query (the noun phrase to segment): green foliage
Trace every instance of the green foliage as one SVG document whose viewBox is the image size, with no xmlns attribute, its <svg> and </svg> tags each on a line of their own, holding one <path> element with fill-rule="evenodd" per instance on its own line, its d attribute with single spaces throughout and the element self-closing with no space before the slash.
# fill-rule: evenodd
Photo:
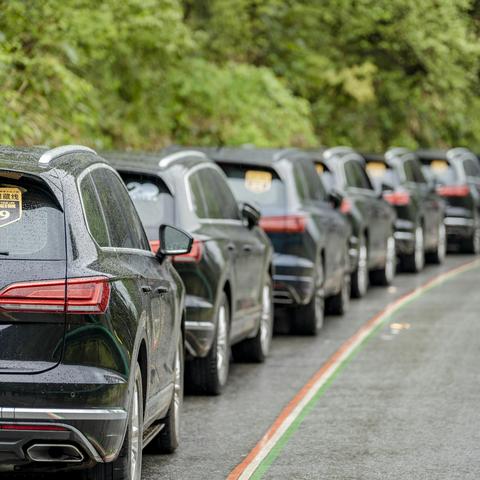
<svg viewBox="0 0 480 480">
<path fill-rule="evenodd" d="M 80 142 L 99 147 L 155 149 L 169 143 L 286 145 L 347 144 L 374 151 L 395 143 L 412 147 L 457 144 L 480 148 L 480 125 L 478 85 L 480 61 L 480 1 L 471 0 L 121 0 L 0 0 L 0 143 L 33 144 Z"/>
</svg>

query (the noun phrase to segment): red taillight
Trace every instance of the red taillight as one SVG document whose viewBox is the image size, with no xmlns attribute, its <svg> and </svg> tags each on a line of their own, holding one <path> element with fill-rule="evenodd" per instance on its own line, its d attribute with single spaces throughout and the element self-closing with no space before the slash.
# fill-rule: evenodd
<svg viewBox="0 0 480 480">
<path fill-rule="evenodd" d="M 392 205 L 397 206 L 405 206 L 409 204 L 410 200 L 410 194 L 407 192 L 401 191 L 397 191 L 399 192 L 388 192 L 383 194 L 383 198 L 389 203 Z"/>
<path fill-rule="evenodd" d="M 48 312 L 52 313 L 95 314 L 104 313 L 109 303 L 110 289 L 108 278 L 104 277 L 87 277 L 85 278 L 74 278 L 67 281 L 63 280 L 28 282 L 16 283 L 5 287 L 0 293 L 0 310 L 23 312 Z"/>
<path fill-rule="evenodd" d="M 201 261 L 203 253 L 203 242 L 199 240 L 194 239 L 191 250 L 188 254 L 177 255 L 173 257 L 173 262 L 178 263 L 187 263 L 189 262 L 194 263 L 198 263 Z"/>
<path fill-rule="evenodd" d="M 301 233 L 305 231 L 306 227 L 306 217 L 302 215 L 288 215 L 284 216 L 279 216 L 261 217 L 260 222 L 260 226 L 265 232 L 270 233 Z"/>
<path fill-rule="evenodd" d="M 151 250 L 154 254 L 158 254 L 157 253 L 160 247 L 160 241 L 158 240 L 153 240 L 149 241 L 149 242 Z"/>
<path fill-rule="evenodd" d="M 348 214 L 351 212 L 352 206 L 350 199 L 344 198 L 343 199 L 340 206 L 340 212 L 344 214 Z"/>
<path fill-rule="evenodd" d="M 69 431 L 65 428 L 60 426 L 51 425 L 32 425 L 10 424 L 0 424 L 0 430 L 21 431 Z"/>
<path fill-rule="evenodd" d="M 468 185 L 450 185 L 446 186 L 440 186 L 437 188 L 437 192 L 440 196 L 451 197 L 464 197 L 469 195 L 470 189 Z"/>
</svg>

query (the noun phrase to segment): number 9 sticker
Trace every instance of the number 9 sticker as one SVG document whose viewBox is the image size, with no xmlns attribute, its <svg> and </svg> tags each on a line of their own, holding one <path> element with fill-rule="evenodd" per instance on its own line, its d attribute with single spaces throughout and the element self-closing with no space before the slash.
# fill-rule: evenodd
<svg viewBox="0 0 480 480">
<path fill-rule="evenodd" d="M 4 187 L 0 187 L 0 228 L 20 220 L 22 216 L 22 192 L 19 188 L 11 187 L 6 188 Z"/>
</svg>

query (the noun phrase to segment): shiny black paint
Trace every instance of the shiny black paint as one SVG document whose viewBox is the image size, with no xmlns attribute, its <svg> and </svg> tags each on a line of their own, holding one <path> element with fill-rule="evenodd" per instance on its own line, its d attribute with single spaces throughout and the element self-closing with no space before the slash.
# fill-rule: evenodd
<svg viewBox="0 0 480 480">
<path fill-rule="evenodd" d="M 368 248 L 368 266 L 369 270 L 381 269 L 385 264 L 387 239 L 393 234 L 396 217 L 394 209 L 376 192 L 365 171 L 365 160 L 356 152 L 349 148 L 339 147 L 314 152 L 314 162 L 324 166 L 325 170 L 331 172 L 333 184 L 329 185 L 325 184 L 326 188 L 335 188 L 350 203 L 350 210 L 346 215 L 351 224 L 353 233 L 352 248 L 355 250 L 359 236 L 364 235 Z M 346 170 L 348 162 L 355 162 L 369 180 L 363 188 L 352 186 L 347 179 Z"/>
<path fill-rule="evenodd" d="M 105 155 L 128 183 L 136 178 L 151 179 L 161 179 L 173 198 L 171 216 L 173 223 L 187 232 L 202 243 L 202 256 L 200 262 L 174 263 L 186 287 L 186 336 L 187 352 L 193 357 L 205 357 L 210 350 L 214 341 L 216 315 L 223 292 L 227 293 L 231 310 L 230 345 L 255 336 L 259 328 L 262 303 L 262 290 L 268 275 L 272 275 L 272 260 L 273 250 L 270 242 L 261 229 L 256 226 L 249 228 L 241 217 L 239 207 L 235 206 L 237 217 L 229 219 L 201 218 L 195 213 L 192 203 L 192 193 L 188 179 L 197 172 L 202 171 L 222 176 L 217 181 L 226 183 L 222 172 L 213 162 L 198 152 L 170 149 L 154 155 L 109 153 Z M 155 240 L 155 226 L 146 232 L 150 240 Z M 157 224 L 161 223 L 162 219 L 159 212 Z M 221 203 L 221 199 L 217 197 L 217 203 Z"/>
<path fill-rule="evenodd" d="M 146 237 L 144 249 L 100 248 L 89 231 L 83 211 L 79 184 L 86 172 L 106 169 L 117 175 L 100 157 L 89 153 L 68 154 L 42 167 L 37 161 L 44 149 L 0 149 L 0 174 L 13 171 L 39 178 L 53 191 L 65 215 L 66 262 L 62 262 L 63 276 L 47 262 L 31 262 L 28 268 L 20 264 L 7 263 L 11 261 L 1 257 L 0 285 L 21 281 L 106 275 L 110 280 L 111 292 L 109 306 L 103 315 L 19 314 L 0 313 L 0 344 L 11 345 L 8 331 L 26 319 L 28 327 L 22 335 L 21 353 L 24 358 L 15 359 L 29 363 L 29 373 L 0 371 L 0 421 L 9 423 L 21 421 L 20 411 L 13 413 L 15 409 L 104 409 L 125 412 L 123 416 L 95 420 L 71 417 L 67 420 L 42 419 L 32 416 L 27 422 L 60 423 L 80 433 L 94 448 L 98 461 L 111 461 L 116 457 L 123 442 L 132 388 L 132 364 L 140 359 L 145 387 L 145 427 L 165 416 L 172 398 L 175 346 L 181 333 L 184 304 L 184 289 L 180 277 L 168 261 L 161 264 L 148 248 Z M 0 447 L 0 458 L 5 469 L 8 462 L 18 468 L 36 468 L 24 458 L 14 458 Z M 57 439 L 59 433 L 25 434 L 0 432 L 0 440 L 17 436 L 19 442 L 32 441 L 39 436 Z M 50 339 L 41 330 L 52 324 L 61 334 L 49 348 Z M 130 204 L 128 193 L 124 190 L 124 202 L 118 209 L 126 209 Z M 158 286 L 165 286 L 168 293 L 160 295 L 154 293 Z M 141 289 L 146 285 L 152 287 L 152 294 L 146 293 Z M 93 456 L 86 452 L 91 462 Z"/>
<path fill-rule="evenodd" d="M 398 179 L 398 185 L 383 185 L 390 191 L 403 191 L 408 193 L 410 197 L 409 205 L 394 206 L 397 216 L 395 224 L 395 234 L 397 253 L 400 255 L 413 253 L 415 245 L 414 239 L 415 229 L 419 226 L 423 227 L 425 252 L 429 252 L 437 250 L 439 227 L 443 224 L 445 213 L 445 204 L 443 200 L 435 191 L 435 187 L 422 176 L 421 165 L 415 154 L 405 149 L 394 148 L 381 155 L 364 155 L 368 166 L 368 161 L 384 162 L 386 166 L 394 171 Z M 405 168 L 408 163 L 418 168 L 419 176 L 415 178 L 410 178 Z M 377 192 L 381 192 L 381 188 L 377 188 Z"/>
<path fill-rule="evenodd" d="M 240 166 L 244 168 L 270 168 L 276 173 L 285 186 L 285 196 L 278 205 L 268 207 L 260 205 L 262 216 L 291 215 L 303 215 L 306 219 L 306 230 L 300 233 L 267 233 L 275 249 L 274 262 L 275 269 L 274 282 L 274 300 L 277 305 L 305 305 L 310 301 L 316 288 L 322 287 L 326 298 L 338 293 L 342 287 L 346 270 L 350 269 L 348 254 L 348 240 L 351 230 L 342 215 L 332 207 L 326 195 L 321 192 L 322 187 L 318 179 L 309 155 L 298 150 L 238 149 L 226 149 L 208 150 L 209 155 L 228 173 L 229 166 Z M 315 196 L 301 193 L 301 184 L 306 190 L 310 190 L 304 181 L 308 180 L 309 185 L 313 185 Z M 322 278 L 318 278 L 318 271 L 322 271 Z"/>
<path fill-rule="evenodd" d="M 438 186 L 445 185 L 468 185 L 470 189 L 468 195 L 461 197 L 443 197 L 446 203 L 445 218 L 445 224 L 449 246 L 455 245 L 459 242 L 471 238 L 475 231 L 480 229 L 480 172 L 472 175 L 469 171 L 468 162 L 475 170 L 480 168 L 478 159 L 470 150 L 463 148 L 452 148 L 454 149 L 440 151 L 434 150 L 420 150 L 416 153 L 423 165 L 425 174 Z M 447 162 L 455 175 L 449 181 L 439 180 L 429 166 L 433 160 L 442 160 Z"/>
</svg>

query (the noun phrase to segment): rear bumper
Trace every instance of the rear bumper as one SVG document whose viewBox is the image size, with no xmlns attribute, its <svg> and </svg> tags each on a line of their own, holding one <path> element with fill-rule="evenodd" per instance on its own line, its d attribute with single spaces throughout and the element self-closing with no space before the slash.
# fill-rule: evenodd
<svg viewBox="0 0 480 480">
<path fill-rule="evenodd" d="M 395 230 L 394 235 L 397 255 L 407 255 L 413 253 L 415 248 L 415 223 L 409 220 L 397 219 L 395 223 Z"/>
<path fill-rule="evenodd" d="M 274 269 L 275 273 L 273 277 L 274 285 L 274 303 L 279 306 L 284 305 L 304 305 L 311 299 L 314 289 L 314 284 L 315 266 L 313 262 L 305 258 L 290 255 L 276 254 L 274 257 Z"/>
<path fill-rule="evenodd" d="M 78 462 L 47 462 L 50 467 L 67 469 L 91 466 L 96 463 L 112 461 L 120 450 L 126 426 L 127 418 L 126 410 L 117 408 L 105 409 L 74 409 L 16 408 L 2 407 L 0 420 L 1 426 L 7 426 L 8 430 L 0 430 L 0 471 L 25 470 L 33 470 L 46 467 L 46 462 L 35 462 L 30 459 L 27 449 L 35 444 L 58 444 L 71 445 L 77 448 L 83 456 L 82 460 Z M 44 430 L 40 431 L 34 431 L 14 430 L 25 425 L 46 428 L 57 427 L 57 431 Z"/>
<path fill-rule="evenodd" d="M 451 240 L 462 239 L 470 237 L 473 233 L 475 228 L 475 220 L 470 217 L 457 217 L 449 216 L 444 219 L 444 222 L 448 239 Z"/>
<path fill-rule="evenodd" d="M 193 295 L 186 295 L 186 316 L 185 327 L 186 347 L 189 354 L 195 357 L 203 357 L 208 354 L 214 339 L 215 331 L 215 314 L 214 305 L 207 300 Z"/>
<path fill-rule="evenodd" d="M 10 425 L 27 424 L 35 426 L 39 424 L 64 426 L 65 431 L 27 431 L 15 429 L 10 426 L 8 430 L 0 428 L 0 468 L 11 469 L 16 466 L 36 467 L 25 454 L 25 446 L 33 441 L 50 441 L 54 443 L 69 441 L 78 446 L 85 458 L 85 463 L 106 462 L 115 459 L 122 445 L 127 422 L 128 388 L 128 379 L 110 370 L 86 366 L 61 364 L 46 372 L 35 374 L 0 375 L 0 394 L 1 400 L 0 425 Z"/>
</svg>

